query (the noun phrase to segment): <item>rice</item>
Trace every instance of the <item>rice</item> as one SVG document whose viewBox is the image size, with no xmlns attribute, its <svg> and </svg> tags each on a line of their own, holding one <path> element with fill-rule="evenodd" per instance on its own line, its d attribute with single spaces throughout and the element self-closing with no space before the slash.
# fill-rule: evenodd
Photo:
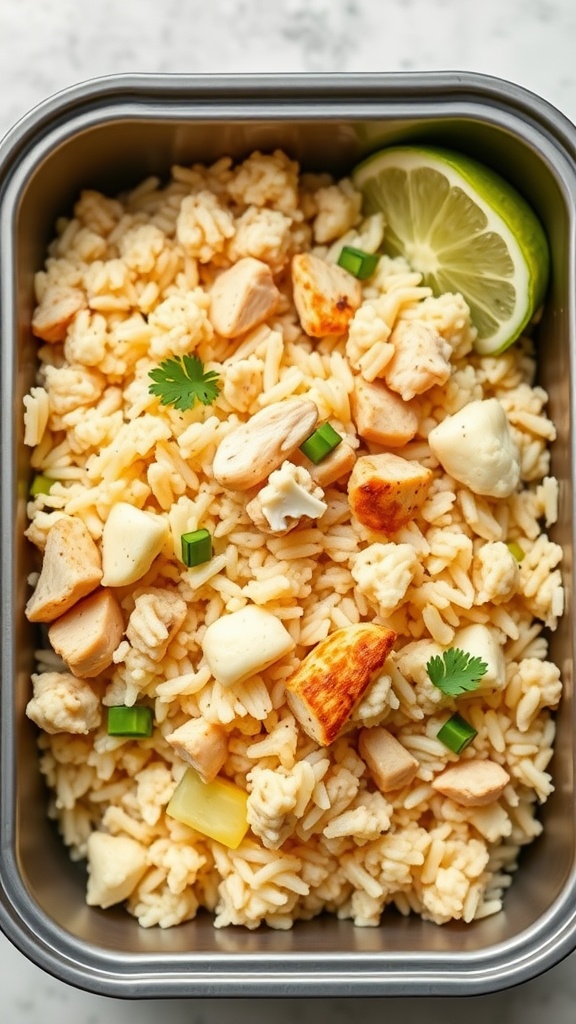
<svg viewBox="0 0 576 1024">
<path fill-rule="evenodd" d="M 288 269 L 293 253 L 309 250 L 334 264 L 344 243 L 378 250 L 383 230 L 381 216 L 362 218 L 360 198 L 349 181 L 302 174 L 287 154 L 253 154 L 236 166 L 227 157 L 210 166 L 175 167 L 167 184 L 152 176 L 116 199 L 85 190 L 69 218 L 61 218 L 44 267 L 36 276 L 37 323 L 56 317 L 66 288 L 76 311 L 59 328 L 58 341 L 40 345 L 38 378 L 25 399 L 25 438 L 34 471 L 49 478 L 53 486 L 28 502 L 28 537 L 41 553 L 57 518 L 78 516 L 98 545 L 110 510 L 120 500 L 165 518 L 170 540 L 142 578 L 118 591 L 125 632 L 109 667 L 89 683 L 102 702 L 97 727 L 55 729 L 46 704 L 30 701 L 28 712 L 40 726 L 40 765 L 51 791 L 50 809 L 73 859 L 90 858 L 90 835 L 96 832 L 138 843 L 145 870 L 119 897 L 143 927 L 170 927 L 193 918 L 203 906 L 214 914 L 214 925 L 285 928 L 327 910 L 360 926 L 377 926 L 388 906 L 436 922 L 479 919 L 499 911 L 521 848 L 539 834 L 538 808 L 554 789 L 548 769 L 554 742 L 553 712 L 561 697 L 560 671 L 548 658 L 545 628 L 554 629 L 563 610 L 559 548 L 546 534 L 558 515 L 558 483 L 549 473 L 549 445 L 556 433 L 545 411 L 547 394 L 533 383 L 536 359 L 528 336 L 498 358 L 474 355 L 475 330 L 461 295 L 434 296 L 404 260 L 382 257 L 345 336 L 312 340 L 303 333 L 291 298 Z M 383 450 L 358 438 L 350 399 L 358 372 L 368 381 L 382 379 L 394 355 L 393 332 L 398 323 L 432 325 L 449 353 L 450 375 L 444 384 L 433 383 L 417 398 L 418 431 L 396 454 L 433 469 L 434 480 L 420 512 L 393 537 L 371 531 L 351 515 L 344 478 L 324 488 L 325 515 L 277 537 L 260 531 L 246 512 L 247 495 L 221 487 L 211 471 L 215 452 L 227 433 L 262 409 L 292 396 L 307 396 L 359 454 Z M 362 621 L 388 625 L 398 633 L 395 650 L 352 715 L 351 728 L 326 749 L 311 741 L 287 706 L 285 684 L 308 652 L 333 631 Z M 227 752 L 219 774 L 247 792 L 250 830 L 237 849 L 230 849 L 166 815 L 166 807 L 187 766 L 166 737 L 193 718 L 222 731 Z M 508 500 L 481 497 L 444 473 L 428 446 L 428 434 L 442 419 L 480 398 L 500 399 L 521 456 L 521 484 Z M 201 650 L 206 627 L 251 603 L 283 622 L 295 649 L 243 682 L 224 688 L 212 675 Z M 234 343 L 217 336 L 210 320 L 209 290 L 220 271 L 248 255 L 268 263 L 282 292 L 277 311 Z M 474 623 L 491 626 L 504 655 L 505 671 L 498 684 L 454 701 L 431 684 L 425 668 L 429 657 L 452 644 L 458 631 Z M 220 375 L 221 392 L 212 404 L 181 412 L 150 395 L 148 374 L 164 357 L 192 352 Z M 358 750 L 358 728 L 385 726 L 418 762 L 414 779 L 394 792 L 381 794 Z M 487 758 L 506 769 L 511 781 L 489 806 L 465 806 L 438 793 L 431 783 L 447 766 Z M 105 711 L 109 705 L 145 703 L 155 711 L 153 736 L 135 741 L 107 736 Z M 459 759 L 437 739 L 438 728 L 457 707 L 478 733 Z M 198 567 L 186 568 L 179 558 L 180 535 L 203 526 L 211 532 L 215 557 Z M 49 649 L 37 653 L 39 673 L 67 672 L 59 658 Z M 507 546 L 512 540 L 526 553 L 519 569 L 511 564 Z"/>
</svg>

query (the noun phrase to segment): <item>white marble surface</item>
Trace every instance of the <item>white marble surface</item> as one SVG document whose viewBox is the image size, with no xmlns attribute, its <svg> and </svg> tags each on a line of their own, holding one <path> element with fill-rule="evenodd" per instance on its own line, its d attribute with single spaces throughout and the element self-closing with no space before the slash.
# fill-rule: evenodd
<svg viewBox="0 0 576 1024">
<path fill-rule="evenodd" d="M 433 70 L 474 70 L 510 79 L 542 95 L 576 122 L 576 2 L 570 0 L 193 0 L 0 0 L 0 136 L 35 103 L 65 86 L 91 77 L 120 72 L 209 72 Z M 263 1024 L 271 1019 L 286 1024 L 296 1016 L 304 1024 L 322 1020 L 351 1024 L 360 1013 L 367 1024 L 385 1019 L 410 1024 L 450 1024 L 464 1020 L 477 1024 L 493 1017 L 508 1024 L 540 1024 L 547 1018 L 557 1024 L 576 1022 L 576 954 L 541 978 L 506 993 L 466 999 L 402 999 L 353 1001 L 329 999 L 320 1001 L 218 1001 L 126 1002 L 85 994 L 54 980 L 29 963 L 0 934 L 0 1016 L 3 1024 L 60 1024 L 65 1017 L 77 1024 L 152 1024 L 161 1016 L 169 1024 Z"/>
</svg>

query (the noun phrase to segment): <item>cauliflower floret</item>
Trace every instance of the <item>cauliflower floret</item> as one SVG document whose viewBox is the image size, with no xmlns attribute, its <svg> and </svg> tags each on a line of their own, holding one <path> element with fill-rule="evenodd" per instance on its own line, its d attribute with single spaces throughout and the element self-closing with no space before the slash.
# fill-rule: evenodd
<svg viewBox="0 0 576 1024">
<path fill-rule="evenodd" d="M 89 906 L 98 906 L 105 909 L 125 900 L 131 894 L 146 871 L 147 865 L 147 851 L 144 845 L 126 836 L 113 836 L 103 832 L 94 831 L 90 836 L 87 845 L 88 867 L 89 875 L 87 889 L 86 901 Z"/>
<path fill-rule="evenodd" d="M 327 509 L 327 504 L 323 501 L 324 493 L 321 487 L 314 484 L 309 472 L 303 467 L 299 467 L 286 460 L 279 469 L 270 474 L 267 485 L 247 504 L 246 511 L 256 526 L 264 532 L 279 535 L 285 534 L 305 520 L 319 519 Z"/>
<path fill-rule="evenodd" d="M 529 729 L 539 711 L 544 707 L 557 708 L 562 692 L 562 683 L 559 669 L 555 664 L 535 658 L 528 658 L 522 660 L 515 669 L 509 681 L 508 692 L 514 698 L 516 723 L 519 730 L 524 733 Z"/>
<path fill-rule="evenodd" d="M 258 151 L 251 154 L 236 170 L 227 184 L 227 190 L 233 201 L 243 207 L 254 205 L 260 207 L 272 207 L 286 214 L 292 214 L 298 209 L 298 178 L 299 168 L 297 163 L 291 160 L 280 150 L 276 150 L 272 155 L 265 155 Z"/>
<path fill-rule="evenodd" d="M 498 604 L 511 600 L 518 588 L 520 575 L 519 563 L 503 541 L 485 543 L 474 557 L 472 567 L 472 578 L 476 593 L 475 604 L 481 604 L 489 603 Z"/>
<path fill-rule="evenodd" d="M 166 236 L 160 228 L 152 224 L 137 225 L 125 232 L 120 239 L 118 245 L 120 254 L 130 268 L 141 274 L 147 274 L 153 271 L 157 259 L 166 244 Z"/>
<path fill-rule="evenodd" d="M 26 715 L 46 732 L 52 735 L 59 733 L 85 734 L 98 727 L 101 719 L 101 702 L 89 683 L 68 673 L 46 672 L 32 675 L 33 695 L 26 708 Z"/>
<path fill-rule="evenodd" d="M 562 560 L 562 548 L 549 540 L 546 535 L 541 535 L 530 550 L 526 554 L 520 566 L 520 579 L 519 590 L 524 596 L 526 605 L 532 614 L 543 621 L 551 630 L 556 628 L 558 618 L 562 615 L 564 604 L 564 596 L 561 573 L 556 567 Z"/>
<path fill-rule="evenodd" d="M 195 257 L 202 263 L 207 263 L 224 250 L 226 243 L 235 233 L 233 215 L 222 206 L 217 196 L 209 191 L 201 191 L 193 195 L 185 197 L 182 201 L 176 224 L 176 237 L 189 256 Z"/>
<path fill-rule="evenodd" d="M 44 369 L 45 387 L 49 395 L 51 414 L 51 428 L 59 429 L 57 418 L 75 409 L 79 406 L 88 406 L 98 402 L 104 390 L 106 381 L 103 375 L 97 370 L 78 366 L 72 367 L 56 367 L 47 364 Z"/>
<path fill-rule="evenodd" d="M 391 543 L 383 544 L 378 542 L 368 546 L 356 556 L 351 571 L 360 591 L 371 601 L 378 606 L 381 615 L 384 619 L 399 607 L 414 577 L 419 561 L 417 552 L 411 545 Z"/>
<path fill-rule="evenodd" d="M 155 761 L 143 768 L 136 776 L 137 787 L 136 792 L 136 797 L 142 818 L 151 827 L 157 823 L 164 808 L 172 797 L 175 786 L 174 779 L 165 764 Z"/>
<path fill-rule="evenodd" d="M 385 368 L 384 377 L 389 387 L 407 401 L 437 385 L 442 385 L 448 380 L 451 370 L 450 358 L 451 348 L 434 327 L 420 320 L 399 320 L 394 329 L 389 340 L 394 347 L 394 355 Z"/>
<path fill-rule="evenodd" d="M 148 322 L 150 327 L 154 332 L 150 346 L 150 354 L 152 358 L 161 358 L 191 352 L 200 345 L 210 341 L 213 336 L 213 328 L 207 314 L 210 302 L 209 295 L 200 288 L 196 288 L 186 293 L 172 294 L 162 302 L 150 313 Z"/>
<path fill-rule="evenodd" d="M 349 179 L 344 179 L 337 184 L 318 189 L 315 195 L 318 212 L 313 224 L 313 232 L 315 241 L 320 244 L 330 242 L 346 233 L 359 221 L 362 202 L 362 196 L 354 187 Z"/>
<path fill-rule="evenodd" d="M 376 791 L 372 793 L 366 792 L 362 793 L 346 811 L 330 820 L 323 830 L 324 838 L 333 839 L 343 837 L 353 837 L 356 841 L 365 842 L 376 839 L 389 829 L 392 811 L 392 807 L 380 792 Z"/>
<path fill-rule="evenodd" d="M 276 272 L 286 264 L 290 248 L 292 219 L 279 211 L 251 206 L 247 209 L 236 222 L 236 231 L 228 249 L 228 255 L 233 262 L 248 256 L 264 261 Z"/>
<path fill-rule="evenodd" d="M 276 771 L 266 768 L 254 768 L 247 777 L 251 790 L 247 804 L 247 818 L 252 831 L 261 839 L 264 846 L 269 849 L 278 849 L 292 832 L 310 800 L 317 782 L 316 774 L 311 764 L 306 761 L 299 761 L 290 771 L 280 767 Z"/>
<path fill-rule="evenodd" d="M 439 296 L 431 296 L 425 299 L 416 307 L 415 314 L 418 320 L 430 325 L 438 332 L 451 348 L 453 358 L 460 359 L 469 353 L 477 336 L 477 330 L 471 323 L 470 310 L 463 296 L 457 293 L 446 293 Z"/>
<path fill-rule="evenodd" d="M 353 711 L 350 721 L 365 726 L 374 726 L 381 723 L 391 710 L 399 708 L 399 700 L 392 689 L 391 662 L 385 662 L 382 668 L 373 680 L 357 708 Z"/>
<path fill-rule="evenodd" d="M 126 635 L 132 647 L 143 652 L 154 661 L 161 661 L 170 642 L 184 621 L 187 611 L 186 603 L 175 592 L 159 589 L 152 589 L 138 596 L 127 626 Z"/>
</svg>

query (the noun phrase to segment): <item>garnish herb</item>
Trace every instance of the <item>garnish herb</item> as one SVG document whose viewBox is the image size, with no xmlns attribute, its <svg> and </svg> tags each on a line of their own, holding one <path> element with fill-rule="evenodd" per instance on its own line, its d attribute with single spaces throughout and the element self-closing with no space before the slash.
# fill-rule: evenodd
<svg viewBox="0 0 576 1024">
<path fill-rule="evenodd" d="M 326 458 L 330 453 L 336 449 L 343 439 L 341 435 L 332 427 L 330 423 L 326 422 L 322 426 L 318 428 L 300 445 L 300 450 L 306 456 L 315 464 L 318 464 Z"/>
<path fill-rule="evenodd" d="M 219 374 L 215 371 L 205 371 L 202 362 L 196 355 L 186 355 L 175 357 L 170 357 L 162 361 L 159 366 L 148 373 L 153 383 L 149 387 L 150 393 L 160 398 L 161 405 L 174 405 L 175 409 L 183 411 L 191 409 L 197 400 L 206 405 L 211 404 L 219 395 Z"/>
<path fill-rule="evenodd" d="M 437 733 L 437 737 L 448 749 L 457 754 L 461 753 L 473 740 L 478 732 L 464 719 L 458 713 L 454 713 L 444 724 Z"/>
<path fill-rule="evenodd" d="M 202 528 L 181 535 L 181 542 L 182 560 L 187 567 L 193 567 L 205 563 L 211 559 L 213 552 L 211 535 L 207 529 Z"/>
<path fill-rule="evenodd" d="M 144 705 L 135 705 L 131 707 L 123 706 L 112 706 L 108 708 L 107 725 L 107 732 L 109 736 L 140 738 L 146 738 L 152 736 L 153 728 L 153 717 L 151 708 Z"/>
<path fill-rule="evenodd" d="M 377 254 L 369 253 L 354 247 L 348 246 L 343 246 L 337 263 L 359 280 L 365 280 L 373 274 L 381 257 Z"/>
<path fill-rule="evenodd" d="M 457 648 L 450 648 L 440 656 L 436 655 L 427 662 L 426 669 L 432 683 L 446 695 L 455 697 L 463 693 L 473 691 L 478 687 L 480 680 L 488 670 L 488 666 L 480 657 L 474 656 Z"/>
</svg>

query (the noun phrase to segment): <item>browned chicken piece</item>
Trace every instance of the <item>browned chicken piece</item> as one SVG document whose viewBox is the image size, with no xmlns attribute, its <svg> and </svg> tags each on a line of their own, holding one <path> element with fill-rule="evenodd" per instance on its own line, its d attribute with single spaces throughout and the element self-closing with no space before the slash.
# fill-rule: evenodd
<svg viewBox="0 0 576 1024">
<path fill-rule="evenodd" d="M 306 657 L 296 672 L 286 683 L 287 702 L 306 733 L 321 746 L 328 746 L 343 732 L 352 714 L 371 682 L 375 671 L 384 663 L 392 648 L 397 634 L 386 627 L 369 623 L 361 623 L 339 629 L 318 644 Z"/>
<path fill-rule="evenodd" d="M 418 430 L 418 411 L 413 403 L 406 402 L 398 395 L 393 392 L 382 382 L 368 382 L 358 375 L 354 381 L 354 391 L 352 395 L 352 414 L 359 435 L 366 440 L 391 448 L 401 447 L 410 442 Z"/>
<path fill-rule="evenodd" d="M 361 304 L 362 291 L 360 282 L 341 267 L 327 262 L 309 253 L 294 255 L 292 262 L 292 277 L 294 301 L 302 327 L 305 333 L 312 337 L 324 337 L 330 335 L 340 335 L 345 333 L 354 314 Z"/>
<path fill-rule="evenodd" d="M 190 720 L 165 737 L 167 741 L 179 756 L 196 770 L 204 783 L 209 783 L 216 777 L 226 760 L 228 752 L 226 734 L 224 729 L 219 725 L 210 723 L 201 718 Z"/>
<path fill-rule="evenodd" d="M 216 332 L 226 338 L 234 338 L 241 335 L 267 319 L 277 308 L 280 294 L 274 282 L 270 267 L 265 263 L 252 257 L 245 257 L 220 274 L 215 281 L 210 293 L 210 308 L 209 317 Z"/>
<path fill-rule="evenodd" d="M 484 806 L 498 799 L 502 794 L 510 779 L 508 772 L 499 764 L 488 759 L 462 761 L 448 768 L 435 778 L 431 786 L 438 792 L 459 804 L 467 807 Z"/>
<path fill-rule="evenodd" d="M 448 380 L 451 370 L 450 357 L 452 349 L 432 325 L 416 321 L 400 321 L 396 325 L 389 339 L 394 348 L 394 355 L 386 367 L 384 374 L 388 386 L 394 391 L 398 392 L 405 401 L 423 393 L 435 385 L 442 385 Z"/>
<path fill-rule="evenodd" d="M 389 731 L 382 727 L 362 729 L 359 734 L 359 751 L 379 789 L 384 793 L 399 789 L 411 782 L 417 773 L 419 766 L 419 762 Z"/>
<path fill-rule="evenodd" d="M 49 641 L 56 653 L 60 655 L 72 673 L 80 678 L 92 678 L 98 675 L 111 664 L 113 655 L 121 640 L 124 630 L 124 624 L 119 604 L 110 590 L 102 589 L 79 602 L 64 615 L 51 624 L 48 633 Z"/>
<path fill-rule="evenodd" d="M 432 471 L 413 461 L 407 460 L 390 453 L 358 457 L 347 486 L 351 511 L 362 524 L 373 530 L 392 535 L 409 522 L 414 519 L 425 500 L 433 477 Z"/>
<path fill-rule="evenodd" d="M 291 460 L 297 465 L 306 468 L 315 484 L 324 489 L 333 483 L 349 475 L 356 461 L 356 453 L 350 444 L 344 439 L 331 453 L 318 464 L 313 464 L 299 449 L 291 455 Z"/>
<path fill-rule="evenodd" d="M 64 340 L 69 326 L 77 313 L 87 305 L 86 298 L 83 292 L 77 288 L 65 286 L 49 287 L 34 314 L 32 320 L 32 330 L 35 336 L 50 343 L 60 342 Z"/>
<path fill-rule="evenodd" d="M 48 532 L 41 570 L 36 587 L 26 606 L 27 619 L 34 622 L 50 622 L 62 615 L 81 599 L 96 589 L 102 577 L 101 558 L 97 547 L 81 519 L 64 517 L 57 520 Z"/>
</svg>

